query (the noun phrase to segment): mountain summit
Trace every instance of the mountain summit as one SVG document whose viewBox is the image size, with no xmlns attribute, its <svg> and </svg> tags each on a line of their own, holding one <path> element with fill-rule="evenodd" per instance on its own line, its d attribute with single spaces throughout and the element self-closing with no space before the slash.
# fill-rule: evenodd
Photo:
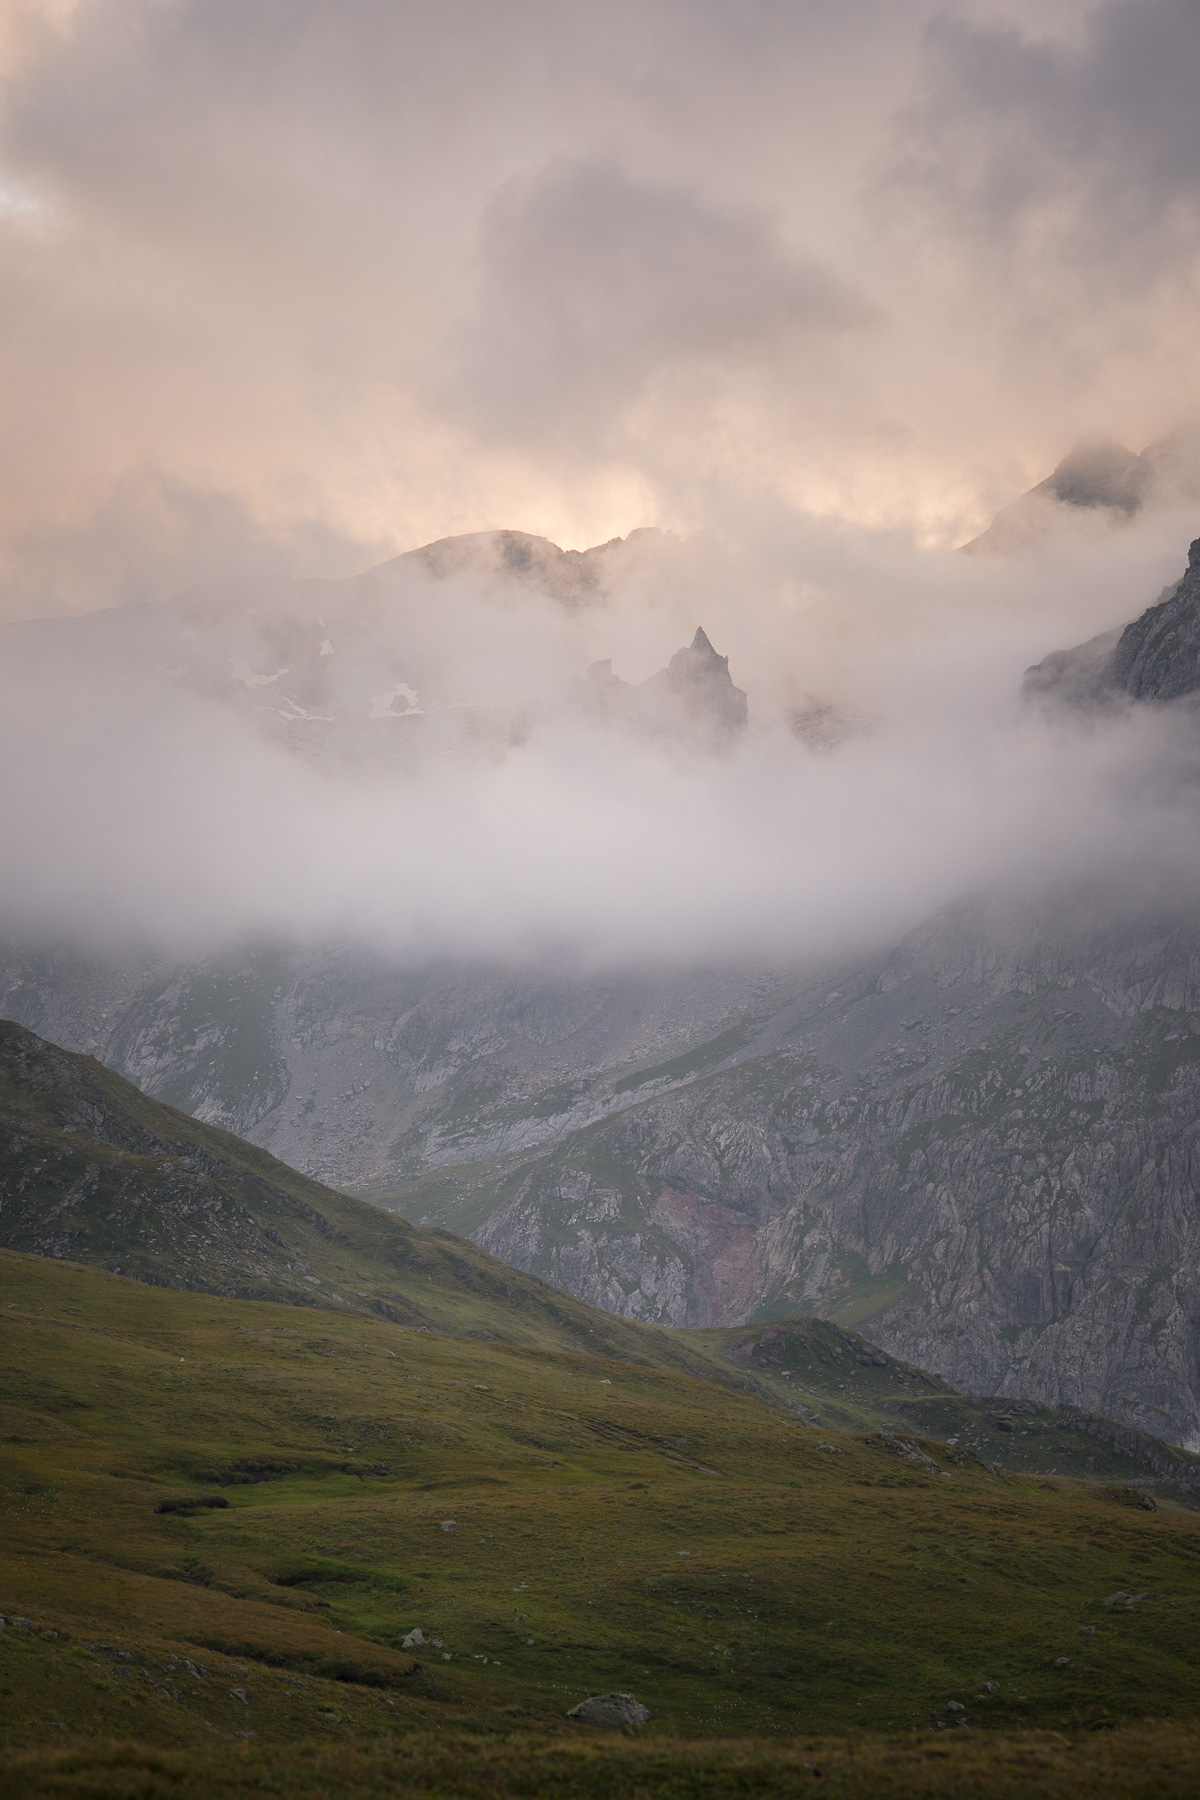
<svg viewBox="0 0 1200 1800">
<path fill-rule="evenodd" d="M 665 697 L 676 706 L 688 726 L 719 742 L 729 739 L 745 727 L 747 719 L 747 695 L 733 684 L 729 671 L 729 658 L 717 653 L 702 627 L 698 626 L 691 644 L 675 653 L 666 668 L 643 685 L 643 692 Z"/>
<path fill-rule="evenodd" d="M 729 657 L 718 654 L 703 628 L 698 626 L 690 644 L 674 653 L 666 667 L 635 687 L 613 673 L 611 659 L 592 664 L 588 671 L 590 702 L 604 713 L 657 734 L 670 735 L 699 748 L 724 748 L 747 725 L 747 694 L 735 686 L 729 672 Z"/>
<path fill-rule="evenodd" d="M 1108 436 L 1093 437 L 1078 442 L 1047 477 L 999 511 L 984 531 L 960 548 L 969 553 L 1018 554 L 1038 547 L 1064 525 L 1092 520 L 1111 526 L 1123 525 L 1145 509 L 1200 500 L 1200 425 L 1193 419 L 1157 439 L 1138 454 Z"/>
</svg>

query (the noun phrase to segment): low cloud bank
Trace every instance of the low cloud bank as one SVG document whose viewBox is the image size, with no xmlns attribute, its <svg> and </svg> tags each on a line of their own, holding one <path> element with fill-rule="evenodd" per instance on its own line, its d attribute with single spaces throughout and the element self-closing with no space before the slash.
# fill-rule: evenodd
<svg viewBox="0 0 1200 1800">
<path fill-rule="evenodd" d="M 154 943 L 181 954 L 252 935 L 364 941 L 394 954 L 544 957 L 587 963 L 826 955 L 892 938 L 965 890 L 1095 880 L 1180 902 L 1200 885 L 1196 732 L 1188 708 L 1130 707 L 1099 718 L 1059 716 L 1020 706 L 1020 675 L 1039 656 L 1134 616 L 1183 568 L 1184 520 L 1155 521 L 1078 537 L 1021 564 L 919 552 L 810 525 L 733 541 L 648 539 L 607 594 L 569 602 L 484 566 L 436 578 L 415 558 L 346 584 L 245 580 L 173 604 L 9 628 L 0 680 L 0 756 L 19 775 L 0 796 L 0 927 L 9 938 Z M 702 623 L 749 700 L 748 726 L 704 740 L 681 730 L 669 689 L 658 716 L 597 707 L 588 664 L 611 657 L 616 675 L 643 684 Z"/>
</svg>

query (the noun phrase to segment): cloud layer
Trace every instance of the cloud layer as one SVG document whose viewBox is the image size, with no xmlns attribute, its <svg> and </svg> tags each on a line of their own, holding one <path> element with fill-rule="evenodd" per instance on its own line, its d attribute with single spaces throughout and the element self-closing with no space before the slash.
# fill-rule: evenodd
<svg viewBox="0 0 1200 1800">
<path fill-rule="evenodd" d="M 1097 721 L 1051 719 L 1017 702 L 1022 669 L 1039 655 L 1121 621 L 1179 572 L 1179 521 L 1159 516 L 1116 533 L 1064 541 L 1040 562 L 1015 566 L 850 537 L 841 528 L 781 525 L 734 552 L 715 539 L 651 540 L 619 562 L 608 595 L 570 603 L 478 564 L 437 577 L 410 560 L 358 582 L 298 584 L 252 576 L 163 605 L 8 628 L 0 672 L 0 758 L 21 776 L 0 789 L 0 924 L 7 939 L 160 946 L 175 955 L 249 937 L 364 941 L 399 957 L 561 957 L 590 964 L 828 956 L 887 941 L 971 887 L 1025 892 L 1088 879 L 1189 901 L 1200 883 L 1192 715 L 1135 708 Z M 681 732 L 668 703 L 659 715 L 599 705 L 588 664 L 609 656 L 623 680 L 645 682 L 700 621 L 751 698 L 743 734 Z"/>
<path fill-rule="evenodd" d="M 1200 238 L 1200 13 L 1182 0 L 851 0 L 841 7 L 760 0 L 611 0 L 605 8 L 470 0 L 6 0 L 0 7 L 0 455 L 0 619 L 134 607 L 121 625 L 4 639 L 0 753 L 22 776 L 3 795 L 0 913 L 7 925 L 198 942 L 243 931 L 361 934 L 411 954 L 727 955 L 746 943 L 801 955 L 901 929 L 934 904 L 1016 869 L 1046 880 L 1137 864 L 1182 881 L 1195 830 L 1180 725 L 1146 713 L 1072 731 L 1021 715 L 1014 699 L 1024 664 L 1136 613 L 1180 567 L 1195 524 L 1180 504 L 1122 529 L 1062 533 L 1018 567 L 951 551 L 1083 435 L 1108 431 L 1137 448 L 1200 412 L 1195 335 Z M 578 702 L 588 662 L 607 658 L 634 683 L 659 670 L 702 623 L 751 698 L 751 729 L 724 758 L 612 730 Z M 679 537 L 626 554 L 605 604 L 569 605 L 463 566 L 437 582 L 411 566 L 355 588 L 356 571 L 440 535 L 508 526 L 581 547 L 647 524 Z M 416 724 L 385 769 L 373 730 Z"/>
<path fill-rule="evenodd" d="M 1193 96 L 1200 73 L 1200 19 L 1184 0 L 989 0 L 945 10 L 931 0 L 855 0 L 843 7 L 616 0 L 601 10 L 525 0 L 500 12 L 477 1 L 348 0 L 336 10 L 309 0 L 9 0 L 0 12 L 0 363 L 7 400 L 0 442 L 9 476 L 0 505 L 0 609 L 8 616 L 162 596 L 213 564 L 338 573 L 450 531 L 513 525 L 582 545 L 638 524 L 709 525 L 718 506 L 781 506 L 941 541 L 967 536 L 1083 434 L 1103 429 L 1141 444 L 1200 405 L 1194 343 L 1198 203 Z M 207 554 L 186 520 L 214 516 Z"/>
</svg>

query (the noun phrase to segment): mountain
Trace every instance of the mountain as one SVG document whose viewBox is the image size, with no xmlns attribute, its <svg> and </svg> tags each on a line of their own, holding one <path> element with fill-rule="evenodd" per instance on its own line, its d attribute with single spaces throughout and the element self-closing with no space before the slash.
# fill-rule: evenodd
<svg viewBox="0 0 1200 1800">
<path fill-rule="evenodd" d="M 1088 438 L 1075 445 L 1046 478 L 1000 510 L 984 532 L 960 547 L 970 554 L 1018 554 L 1046 542 L 1062 525 L 1094 520 L 1117 526 L 1149 507 L 1193 502 L 1200 498 L 1200 429 L 1193 423 L 1176 429 L 1151 443 L 1140 455 L 1108 437 Z"/>
<path fill-rule="evenodd" d="M 373 581 L 416 565 L 440 582 L 466 575 L 477 581 L 532 588 L 571 607 L 594 604 L 607 598 L 613 586 L 642 552 L 657 546 L 663 534 L 647 527 L 582 551 L 564 550 L 544 537 L 511 530 L 471 533 L 440 539 L 379 566 L 367 579 Z"/>
<path fill-rule="evenodd" d="M 153 717 L 174 707 L 191 720 L 198 741 L 221 744 L 220 722 L 326 771 L 379 772 L 420 765 L 451 751 L 488 756 L 521 736 L 532 718 L 573 711 L 586 668 L 581 621 L 592 620 L 591 637 L 602 636 L 605 606 L 615 591 L 650 576 L 670 556 L 672 540 L 655 530 L 641 530 L 584 551 L 564 551 L 546 539 L 508 530 L 438 540 L 346 580 L 265 580 L 217 582 L 162 602 L 124 605 L 85 616 L 34 619 L 0 626 L 0 655 L 8 681 L 37 693 L 47 715 L 96 714 L 117 731 L 139 707 Z M 706 662 L 694 643 L 662 678 L 638 689 L 638 720 L 662 733 L 693 727 L 707 708 L 738 710 L 726 669 L 723 683 L 714 651 Z M 513 634 L 515 613 L 527 620 L 526 638 Z"/>
<path fill-rule="evenodd" d="M 101 1066 L 0 1020 L 0 1250 L 100 1269 L 149 1286 L 275 1304 L 353 1320 L 382 1319 L 405 1330 L 551 1353 L 614 1357 L 632 1366 L 704 1380 L 833 1430 L 872 1429 L 887 1421 L 966 1439 L 1017 1468 L 1134 1478 L 1200 1503 L 1200 1463 L 1158 1441 L 1076 1412 L 1053 1415 L 1025 1402 L 1018 1437 L 1001 1402 L 972 1403 L 941 1380 L 880 1352 L 853 1331 L 812 1319 L 738 1329 L 680 1333 L 623 1320 L 511 1269 L 444 1229 L 421 1229 L 314 1182 L 232 1135 L 206 1127 L 146 1096 Z"/>
<path fill-rule="evenodd" d="M 407 969 L 344 947 L 257 947 L 192 963 L 12 950 L 4 959 L 0 1007 L 27 1027 L 94 1054 L 161 1098 L 409 1219 L 458 1231 L 512 1265 L 629 1321 L 716 1329 L 809 1312 L 865 1332 L 875 1344 L 969 1392 L 1082 1408 L 1183 1445 L 1200 1444 L 1197 1084 L 1200 1065 L 1200 938 L 1187 908 L 1067 890 L 1021 907 L 980 896 L 945 909 L 892 949 L 836 966 L 783 968 L 750 958 L 740 967 L 575 975 L 448 962 Z M 1051 658 L 1029 677 L 1031 693 L 1094 691 L 1126 707 L 1169 707 L 1186 727 L 1195 671 L 1196 552 L 1181 583 L 1109 644 Z M 680 691 L 717 697 L 716 721 L 741 715 L 725 660 L 698 636 L 685 654 Z"/>
<path fill-rule="evenodd" d="M 56 1041 L 95 1056 L 147 1091 L 197 1117 L 236 1132 L 330 1185 L 383 1188 L 414 1169 L 528 1149 L 623 1109 L 679 1072 L 713 1067 L 747 1036 L 823 979 L 812 971 L 718 966 L 586 974 L 443 960 L 413 966 L 350 947 L 303 948 L 259 944 L 189 962 L 150 956 L 0 949 L 0 1012 Z"/>
<path fill-rule="evenodd" d="M 610 659 L 589 666 L 584 699 L 590 711 L 658 736 L 669 735 L 693 749 L 718 749 L 728 745 L 747 724 L 748 706 L 746 693 L 735 686 L 729 672 L 729 659 L 716 652 L 702 627 L 698 627 L 691 644 L 675 652 L 667 667 L 635 687 L 615 676 Z"/>
<path fill-rule="evenodd" d="M 622 1079 L 639 1103 L 579 1130 L 539 1155 L 462 1165 L 375 1193 L 413 1216 L 459 1223 L 498 1255 L 625 1315 L 693 1325 L 766 1317 L 804 1305 L 866 1329 L 874 1340 L 965 1388 L 1089 1406 L 1187 1444 L 1200 1443 L 1200 1371 L 1195 1322 L 1200 1313 L 1200 1206 L 1194 1172 L 1200 1159 L 1200 935 L 1188 910 L 1072 892 L 1023 912 L 979 900 L 947 909 L 887 955 L 829 976 L 827 992 L 798 984 L 779 1011 L 751 1016 L 678 1059 Z M 1200 684 L 1200 541 L 1180 582 L 1121 633 L 1048 659 L 1027 676 L 1027 693 L 1040 699 L 1182 706 Z"/>
<path fill-rule="evenodd" d="M 1014 918 L 966 904 L 934 919 L 890 954 L 839 974 L 835 988 L 785 1009 L 736 1044 L 716 1041 L 692 1063 L 643 1072 L 644 1094 L 658 1076 L 658 1093 L 535 1154 L 432 1170 L 375 1197 L 411 1216 L 458 1226 L 504 1259 L 622 1314 L 680 1325 L 722 1324 L 809 1309 L 864 1331 L 873 1341 L 969 1390 L 1086 1406 L 1185 1444 L 1200 1439 L 1200 1371 L 1194 1322 L 1200 1312 L 1200 1216 L 1193 1174 L 1200 1156 L 1200 939 L 1194 925 L 1167 918 L 1085 917 L 1077 894 L 1056 909 Z"/>
</svg>

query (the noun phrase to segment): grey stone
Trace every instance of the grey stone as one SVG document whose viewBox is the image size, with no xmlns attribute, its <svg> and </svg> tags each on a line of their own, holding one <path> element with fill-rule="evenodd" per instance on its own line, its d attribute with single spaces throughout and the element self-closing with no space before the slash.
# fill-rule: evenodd
<svg viewBox="0 0 1200 1800">
<path fill-rule="evenodd" d="M 568 1711 L 568 1717 L 585 1723 L 620 1727 L 644 1725 L 650 1718 L 649 1710 L 632 1695 L 617 1692 L 591 1696 Z"/>
<path fill-rule="evenodd" d="M 417 1627 L 409 1631 L 401 1640 L 402 1649 L 414 1649 L 422 1646 L 427 1642 L 421 1628 Z"/>
</svg>

